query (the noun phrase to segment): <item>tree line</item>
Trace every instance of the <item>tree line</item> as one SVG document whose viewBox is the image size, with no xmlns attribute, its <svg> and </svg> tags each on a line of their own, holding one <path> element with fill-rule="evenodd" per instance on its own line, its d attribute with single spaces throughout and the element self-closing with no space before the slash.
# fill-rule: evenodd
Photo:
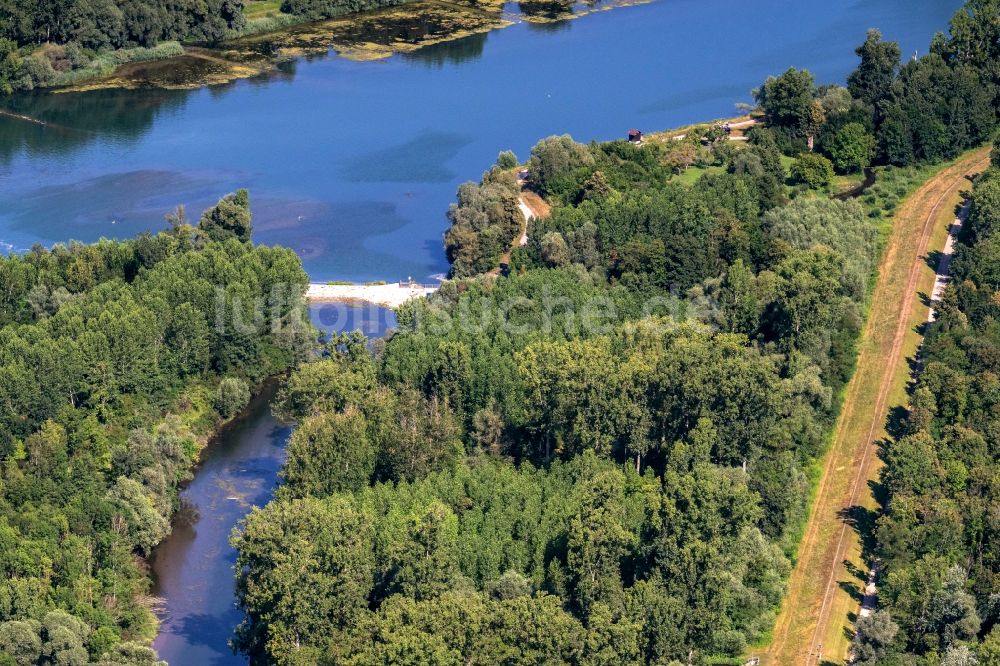
<svg viewBox="0 0 1000 666">
<path fill-rule="evenodd" d="M 736 657 L 767 633 L 775 616 L 810 493 L 809 468 L 821 452 L 854 360 L 854 347 L 879 249 L 879 223 L 862 205 L 790 189 L 782 163 L 782 128 L 756 127 L 743 147 L 714 148 L 722 168 L 690 185 L 677 183 L 671 146 L 632 146 L 623 141 L 581 145 L 561 136 L 539 142 L 528 161 L 528 182 L 555 205 L 551 218 L 532 221 L 527 247 L 513 249 L 509 277 L 491 274 L 518 231 L 516 160 L 504 154 L 478 184 L 462 185 L 446 241 L 455 277 L 430 298 L 405 304 L 399 311 L 399 330 L 369 352 L 361 338 L 336 337 L 324 359 L 301 367 L 282 391 L 278 412 L 298 421 L 277 498 L 236 530 L 238 599 L 247 616 L 234 637 L 236 647 L 260 663 L 664 663 L 707 663 Z M 588 307 L 600 302 L 600 326 L 588 319 Z"/>
<path fill-rule="evenodd" d="M 879 251 L 880 216 L 857 201 L 833 201 L 822 192 L 833 172 L 947 158 L 995 131 L 996 76 L 988 57 L 971 55 L 959 44 L 996 25 L 996 5 L 973 0 L 924 59 L 901 66 L 897 47 L 870 33 L 847 87 L 815 85 L 810 74 L 796 70 L 766 81 L 757 95 L 768 124 L 752 128 L 741 147 L 708 129 L 692 141 L 577 144 L 568 137 L 545 138 L 531 150 L 526 183 L 554 205 L 551 217 L 531 222 L 528 245 L 511 249 L 519 230 L 517 158 L 504 152 L 480 181 L 461 186 L 445 240 L 454 278 L 429 298 L 410 302 L 398 311 L 399 330 L 369 349 L 359 334 L 332 339 L 325 357 L 296 371 L 280 394 L 278 413 L 298 421 L 276 500 L 252 513 L 231 538 L 238 549 L 237 596 L 245 615 L 233 644 L 257 664 L 730 663 L 770 631 L 811 492 L 808 470 L 822 450 L 855 359 L 854 349 Z M 943 568 L 933 577 L 920 568 L 911 576 L 914 586 L 942 581 L 941 614 L 969 606 L 969 583 Z M 906 114 L 903 159 L 890 158 L 888 116 Z M 944 532 L 932 542 L 961 548 L 954 512 L 934 519 Z M 672 178 L 694 159 L 716 166 L 690 185 Z M 940 630 L 960 641 L 990 628 L 965 619 Z M 981 384 L 963 393 L 963 408 L 992 394 Z M 981 504 L 974 546 L 989 543 Z M 957 343 L 989 359 L 988 348 L 963 336 Z M 984 484 L 990 475 L 957 472 L 955 479 Z M 993 307 L 991 287 L 979 289 L 979 307 Z M 493 271 L 509 249 L 509 276 Z M 974 493 L 949 481 L 964 503 Z M 782 154 L 798 160 L 789 174 Z M 926 475 L 924 462 L 904 468 Z"/>
<path fill-rule="evenodd" d="M 89 73 L 137 59 L 152 59 L 179 55 L 182 51 L 176 42 L 215 45 L 232 36 L 260 29 L 247 19 L 244 0 L 5 0 L 0 11 L 0 94 L 56 85 L 67 80 L 66 76 L 79 70 Z M 313 21 L 371 9 L 400 4 L 407 0 L 282 0 L 280 12 L 294 21 Z M 289 21 L 279 22 L 274 25 L 287 25 Z"/>
<path fill-rule="evenodd" d="M 969 199 L 970 213 L 959 237 L 950 283 L 926 336 L 922 354 L 922 369 L 910 399 L 911 407 L 895 438 L 884 447 L 886 465 L 880 477 L 885 507 L 876 527 L 877 554 L 885 567 L 879 592 L 879 611 L 859 625 L 855 648 L 868 664 L 1000 664 L 1000 632 L 996 628 L 1000 615 L 1000 552 L 998 548 L 998 453 L 996 433 L 998 404 L 997 367 L 1000 333 L 997 328 L 996 286 L 1000 283 L 996 232 L 1000 225 L 1000 140 L 993 151 L 992 168 L 978 178 Z"/>
<path fill-rule="evenodd" d="M 0 94 L 51 85 L 59 74 L 85 68 L 103 54 L 126 48 L 152 48 L 165 41 L 216 43 L 222 40 L 228 32 L 241 30 L 246 24 L 242 0 L 184 0 L 167 2 L 143 0 L 70 0 L 48 1 L 11 0 L 5 2 L 0 22 Z"/>
<path fill-rule="evenodd" d="M 36 247 L 27 253 L 0 258 L 0 569 L 0 664 L 153 664 L 157 658 L 148 645 L 157 624 L 144 600 L 150 585 L 140 559 L 167 534 L 179 483 L 187 479 L 205 439 L 219 423 L 246 405 L 252 385 L 301 361 L 312 348 L 312 333 L 301 312 L 306 276 L 291 250 L 250 245 L 249 195 L 240 190 L 207 211 L 196 226 L 188 223 L 181 208 L 169 216 L 170 230 L 132 240 Z"/>
</svg>

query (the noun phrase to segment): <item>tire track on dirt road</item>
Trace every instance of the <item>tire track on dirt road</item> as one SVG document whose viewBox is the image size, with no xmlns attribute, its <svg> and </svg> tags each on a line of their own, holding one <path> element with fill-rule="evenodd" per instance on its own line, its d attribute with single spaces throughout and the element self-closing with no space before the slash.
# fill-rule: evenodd
<svg viewBox="0 0 1000 666">
<path fill-rule="evenodd" d="M 857 544 L 848 537 L 850 525 L 842 513 L 857 505 L 867 481 L 873 477 L 877 460 L 874 440 L 884 424 L 905 338 L 908 330 L 927 249 L 941 205 L 966 181 L 966 175 L 980 169 L 989 160 L 983 158 L 983 151 L 976 151 L 944 169 L 920 186 L 901 206 L 881 261 L 867 321 L 858 346 L 858 366 L 850 381 L 824 465 L 786 597 L 775 626 L 774 637 L 761 663 L 774 665 L 813 664 L 834 617 L 840 621 L 839 613 L 832 613 L 837 590 L 835 585 L 847 548 Z M 837 663 L 846 655 L 830 654 Z M 899 285 L 905 285 L 903 292 L 897 291 Z M 850 432 L 861 425 L 861 432 Z"/>
</svg>

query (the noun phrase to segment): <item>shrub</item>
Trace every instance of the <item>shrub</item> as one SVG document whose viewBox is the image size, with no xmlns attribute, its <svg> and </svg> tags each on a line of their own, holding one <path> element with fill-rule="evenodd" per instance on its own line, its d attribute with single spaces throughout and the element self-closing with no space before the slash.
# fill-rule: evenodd
<svg viewBox="0 0 1000 666">
<path fill-rule="evenodd" d="M 791 182 L 804 184 L 813 189 L 820 189 L 829 185 L 833 178 L 834 171 L 832 162 L 823 156 L 815 153 L 804 153 L 793 163 L 790 169 Z"/>
<path fill-rule="evenodd" d="M 861 170 L 869 166 L 874 155 L 876 144 L 875 139 L 861 123 L 848 123 L 829 139 L 823 146 L 824 151 L 831 159 L 838 172 L 845 173 L 853 173 Z"/>
<path fill-rule="evenodd" d="M 223 418 L 231 418 L 247 405 L 250 399 L 250 390 L 246 382 L 238 378 L 227 377 L 222 379 L 218 387 L 214 403 L 215 408 Z"/>
<path fill-rule="evenodd" d="M 499 153 L 496 164 L 502 169 L 506 170 L 516 168 L 519 163 L 515 153 L 512 151 L 506 150 Z"/>
<path fill-rule="evenodd" d="M 44 87 L 52 84 L 56 77 L 56 72 L 49 60 L 41 53 L 35 53 L 23 59 L 22 64 L 22 70 L 30 79 L 33 87 Z"/>
</svg>

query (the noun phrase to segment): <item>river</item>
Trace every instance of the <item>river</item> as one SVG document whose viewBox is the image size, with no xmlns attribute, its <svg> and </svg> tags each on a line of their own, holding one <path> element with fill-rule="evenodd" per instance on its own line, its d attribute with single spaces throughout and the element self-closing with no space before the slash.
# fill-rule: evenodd
<svg viewBox="0 0 1000 666">
<path fill-rule="evenodd" d="M 30 94 L 0 100 L 0 107 L 46 121 L 45 127 L 0 115 L 0 247 L 19 252 L 37 243 L 129 236 L 162 226 L 164 213 L 181 202 L 193 215 L 236 187 L 250 187 L 256 242 L 293 247 L 313 280 L 429 279 L 447 268 L 441 245 L 446 210 L 458 184 L 481 173 L 502 149 L 514 149 L 523 159 L 538 138 L 565 131 L 584 141 L 622 137 L 629 127 L 654 130 L 732 114 L 766 76 L 793 65 L 811 69 L 821 82 L 842 82 L 856 63 L 852 48 L 876 25 L 908 54 L 925 49 L 933 33 L 945 27 L 961 0 L 832 0 L 823 3 L 717 0 L 661 0 L 547 25 L 524 23 L 374 62 L 354 62 L 331 56 L 298 60 L 269 75 L 199 90 L 108 90 L 66 94 Z M 275 488 L 290 428 L 272 419 L 267 391 L 207 449 L 193 481 L 181 493 L 183 504 L 170 537 L 157 548 L 153 562 L 155 592 L 164 599 L 164 621 L 155 646 L 172 665 L 245 663 L 229 653 L 226 642 L 241 617 L 233 602 L 233 561 L 227 535 L 251 505 L 266 503 Z M 378 336 L 394 321 L 380 310 L 329 306 L 312 317 L 327 330 L 363 329 Z"/>
<path fill-rule="evenodd" d="M 201 462 L 192 481 L 180 493 L 181 507 L 173 519 L 171 534 L 155 548 L 151 562 L 154 584 L 152 592 L 163 600 L 160 632 L 154 644 L 161 657 L 176 666 L 247 663 L 245 659 L 232 655 L 226 643 L 242 616 L 234 602 L 236 551 L 229 546 L 228 538 L 233 528 L 252 506 L 262 506 L 268 502 L 277 483 L 291 426 L 278 422 L 271 413 L 270 404 L 276 390 L 276 382 L 269 382 L 251 402 L 247 409 L 204 449 Z M 396 323 L 392 311 L 373 306 L 338 304 L 325 304 L 311 309 L 313 323 L 326 332 L 361 330 L 371 338 L 380 337 Z"/>
</svg>

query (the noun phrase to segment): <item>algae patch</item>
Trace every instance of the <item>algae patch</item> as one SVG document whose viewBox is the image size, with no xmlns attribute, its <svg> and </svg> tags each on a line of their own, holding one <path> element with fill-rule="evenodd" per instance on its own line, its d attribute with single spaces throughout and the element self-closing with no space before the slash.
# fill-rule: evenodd
<svg viewBox="0 0 1000 666">
<path fill-rule="evenodd" d="M 425 47 L 479 35 L 520 22 L 553 27 L 569 19 L 578 18 L 598 11 L 647 2 L 652 0 L 617 0 L 584 2 L 553 0 L 531 0 L 514 4 L 495 0 L 483 0 L 470 4 L 440 0 L 420 0 L 411 3 L 319 22 L 299 25 L 273 32 L 236 38 L 214 48 L 186 47 L 182 55 L 155 61 L 123 65 L 107 76 L 59 89 L 57 92 L 80 91 L 106 88 L 143 88 L 190 89 L 208 85 L 216 85 L 276 72 L 281 63 L 305 57 L 328 55 L 332 52 L 341 57 L 357 61 L 380 60 L 399 54 L 410 55 Z"/>
</svg>

